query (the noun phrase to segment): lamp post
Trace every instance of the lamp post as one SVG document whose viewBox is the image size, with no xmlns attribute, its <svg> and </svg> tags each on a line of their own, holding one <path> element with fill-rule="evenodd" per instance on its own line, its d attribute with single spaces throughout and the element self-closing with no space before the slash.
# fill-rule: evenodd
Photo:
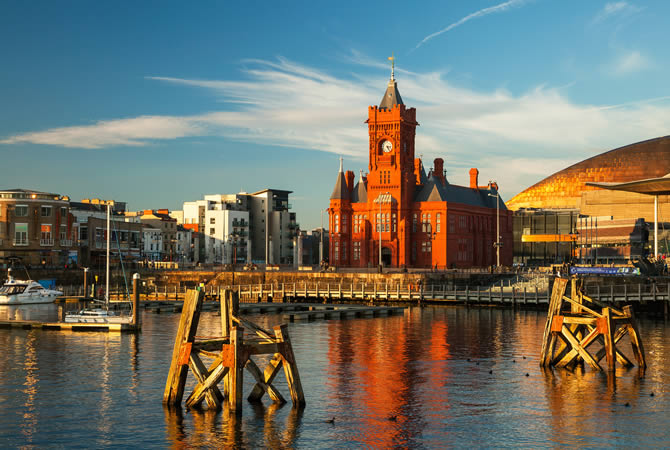
<svg viewBox="0 0 670 450">
<path fill-rule="evenodd" d="M 496 249 L 496 267 L 499 268 L 500 266 L 500 252 L 499 254 L 501 244 L 500 243 L 500 238 L 499 215 L 499 194 L 496 188 L 496 194 L 488 194 L 488 196 L 496 198 L 496 206 L 497 216 L 496 227 L 497 237 L 495 245 Z"/>
<path fill-rule="evenodd" d="M 382 208 L 381 193 L 379 197 L 378 196 L 379 202 L 379 214 L 377 220 L 377 225 L 379 233 L 379 266 L 380 272 L 382 269 L 382 225 L 381 220 Z"/>
<path fill-rule="evenodd" d="M 321 230 L 320 234 L 319 255 L 319 265 L 321 265 L 322 264 L 324 260 L 323 255 L 323 238 L 324 230 L 323 217 L 323 213 L 328 211 L 328 209 L 327 209 L 319 211 L 321 212 Z"/>
<path fill-rule="evenodd" d="M 384 222 L 382 218 L 382 204 L 383 196 L 390 195 L 389 191 L 382 193 L 378 196 L 379 206 L 379 214 L 377 224 L 379 231 L 379 267 L 380 273 L 383 269 L 382 260 L 382 231 Z"/>
</svg>

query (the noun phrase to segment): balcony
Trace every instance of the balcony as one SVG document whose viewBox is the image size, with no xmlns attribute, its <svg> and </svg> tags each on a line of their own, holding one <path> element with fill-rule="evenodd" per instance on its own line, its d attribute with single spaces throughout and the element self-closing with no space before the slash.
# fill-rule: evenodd
<svg viewBox="0 0 670 450">
<path fill-rule="evenodd" d="M 40 246 L 53 246 L 54 244 L 54 239 L 40 239 Z"/>
<path fill-rule="evenodd" d="M 27 239 L 14 239 L 13 241 L 13 245 L 16 246 L 28 246 L 29 244 Z"/>
<path fill-rule="evenodd" d="M 73 243 L 73 241 L 71 240 L 67 240 L 61 239 L 60 242 L 60 246 L 63 247 L 71 247 Z"/>
</svg>

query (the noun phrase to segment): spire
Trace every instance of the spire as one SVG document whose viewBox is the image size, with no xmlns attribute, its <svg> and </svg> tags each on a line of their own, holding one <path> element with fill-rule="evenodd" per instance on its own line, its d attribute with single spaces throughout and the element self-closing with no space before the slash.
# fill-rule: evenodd
<svg viewBox="0 0 670 450">
<path fill-rule="evenodd" d="M 348 191 L 345 176 L 343 172 L 343 159 L 344 158 L 340 157 L 340 166 L 338 175 L 334 190 L 330 198 L 332 200 L 342 200 L 349 199 Z"/>
<path fill-rule="evenodd" d="M 386 91 L 379 105 L 379 108 L 383 108 L 390 109 L 396 105 L 404 104 L 401 97 L 397 87 L 397 83 L 394 77 L 395 56 L 387 57 L 391 62 L 391 77 L 388 83 Z"/>
<path fill-rule="evenodd" d="M 352 202 L 357 203 L 367 203 L 367 190 L 366 188 L 362 170 L 360 170 L 360 176 L 358 182 L 354 188 L 352 196 Z"/>
</svg>

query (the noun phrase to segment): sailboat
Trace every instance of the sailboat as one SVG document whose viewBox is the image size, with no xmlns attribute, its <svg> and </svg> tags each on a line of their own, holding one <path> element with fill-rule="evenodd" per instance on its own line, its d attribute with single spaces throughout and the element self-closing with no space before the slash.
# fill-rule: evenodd
<svg viewBox="0 0 670 450">
<path fill-rule="evenodd" d="M 110 240 L 111 232 L 110 223 L 111 207 L 114 201 L 108 201 L 107 205 L 106 262 L 106 281 L 104 303 L 103 307 L 93 308 L 85 308 L 75 312 L 66 313 L 64 321 L 67 323 L 103 323 L 122 324 L 124 323 L 131 324 L 133 320 L 133 315 L 120 315 L 113 311 L 109 311 L 109 291 L 110 269 Z"/>
</svg>

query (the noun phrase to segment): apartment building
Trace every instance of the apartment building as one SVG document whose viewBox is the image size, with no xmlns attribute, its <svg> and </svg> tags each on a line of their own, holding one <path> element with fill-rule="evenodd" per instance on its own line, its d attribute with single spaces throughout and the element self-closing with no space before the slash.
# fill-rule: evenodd
<svg viewBox="0 0 670 450">
<path fill-rule="evenodd" d="M 21 189 L 0 190 L 0 264 L 7 265 L 17 259 L 28 265 L 63 266 L 77 262 L 77 250 L 75 244 L 76 226 L 70 213 L 69 198 L 60 194 Z"/>
<path fill-rule="evenodd" d="M 104 267 L 106 259 L 107 233 L 107 209 L 105 201 L 97 199 L 85 199 L 80 202 L 70 202 L 71 212 L 77 224 L 80 264 L 94 268 Z M 111 208 L 110 227 L 111 231 L 110 240 L 110 264 L 115 265 L 122 263 L 130 263 L 139 261 L 143 258 L 141 254 L 142 236 L 142 224 L 126 221 L 125 214 L 126 202 L 114 202 Z"/>
<path fill-rule="evenodd" d="M 202 263 L 213 264 L 223 264 L 252 262 L 262 264 L 292 264 L 295 258 L 295 238 L 297 234 L 298 226 L 295 220 L 295 213 L 290 212 L 289 191 L 267 189 L 250 194 L 245 192 L 227 195 L 205 195 L 203 199 L 184 203 L 183 212 L 174 212 L 172 216 L 183 217 L 183 226 L 193 231 L 198 250 L 193 252 L 195 260 Z"/>
</svg>

